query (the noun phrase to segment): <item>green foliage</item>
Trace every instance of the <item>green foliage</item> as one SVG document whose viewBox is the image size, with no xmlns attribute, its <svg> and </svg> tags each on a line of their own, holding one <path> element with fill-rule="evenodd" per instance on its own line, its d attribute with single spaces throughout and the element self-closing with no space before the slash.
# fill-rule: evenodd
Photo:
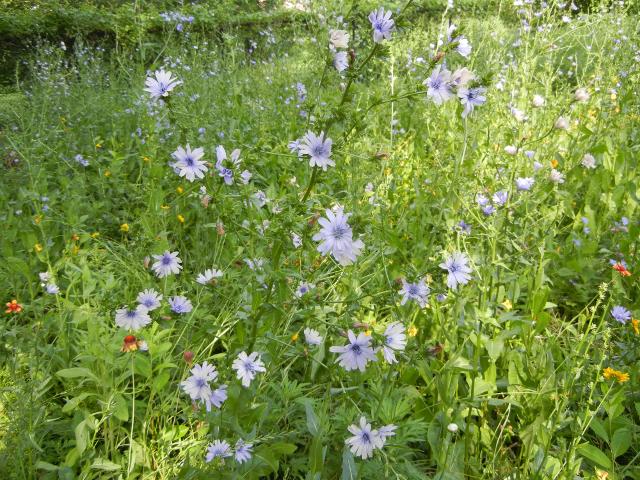
<svg viewBox="0 0 640 480">
<path fill-rule="evenodd" d="M 24 61 L 14 81 L 20 91 L 0 96 L 0 154 L 2 158 L 0 282 L 3 303 L 16 298 L 24 310 L 0 318 L 0 478 L 86 479 L 131 478 L 427 479 L 500 478 L 640 478 L 640 338 L 632 324 L 612 321 L 611 307 L 622 304 L 638 317 L 638 144 L 638 68 L 633 43 L 615 40 L 633 37 L 638 22 L 624 10 L 594 12 L 565 25 L 552 8 L 536 21 L 548 27 L 525 34 L 518 30 L 513 7 L 469 15 L 460 1 L 452 13 L 429 17 L 429 1 L 410 6 L 392 40 L 374 48 L 366 15 L 375 2 L 331 2 L 297 15 L 274 4 L 245 11 L 243 2 L 187 5 L 182 11 L 198 18 L 186 36 L 160 21 L 157 12 L 179 7 L 168 3 L 98 2 L 39 4 L 44 14 L 1 24 L 8 31 L 45 33 L 64 25 L 63 35 L 79 35 L 66 49 L 44 40 Z M 441 49 L 449 69 L 467 65 L 488 88 L 487 101 L 464 120 L 457 100 L 438 106 L 426 98 L 422 82 L 441 59 L 430 48 L 450 19 L 475 47 L 468 61 L 448 47 Z M 391 321 L 408 327 L 407 349 L 395 352 L 399 363 L 387 364 L 380 357 L 363 372 L 343 370 L 328 347 L 345 344 L 344 331 L 366 332 L 379 343 Z M 317 251 L 318 216 L 336 204 L 344 206 L 355 235 L 366 247 L 354 265 L 342 266 Z M 139 291 L 153 287 L 165 296 L 150 325 L 135 334 L 149 348 L 123 352 L 126 331 L 114 325 L 115 310 L 134 303 Z M 213 363 L 229 394 L 221 409 L 194 404 L 180 388 L 192 364 Z M 310 130 L 329 132 L 336 166 L 323 172 L 298 159 L 287 144 Z M 397 424 L 396 434 L 367 461 L 355 456 L 344 442 L 362 415 L 375 427 Z M 176 175 L 167 164 L 178 145 L 203 146 L 210 173 L 194 184 Z M 356 60 L 341 76 L 332 68 L 326 38 L 344 14 Z M 254 174 L 250 183 L 225 185 L 214 167 L 216 146 L 241 149 L 242 167 Z M 238 437 L 254 445 L 252 460 L 240 466 L 233 458 L 205 463 L 206 446 L 218 438 L 234 444 Z M 451 291 L 439 263 L 452 251 L 466 252 L 473 269 L 470 283 Z M 143 89 L 148 70 L 170 69 L 182 82 L 163 103 L 150 101 Z M 241 351 L 260 353 L 267 370 L 244 388 L 231 365 Z M 149 269 L 150 254 L 178 250 L 185 269 L 178 275 L 158 280 Z M 401 281 L 425 278 L 432 291 L 426 307 L 400 302 Z M 475 199 L 479 192 L 489 197 L 501 189 L 509 192 L 507 204 L 484 216 Z M 102 28 L 128 39 L 117 47 L 80 34 Z M 187 295 L 195 309 L 186 315 L 175 314 L 165 303 L 173 295 Z M 213 266 L 225 272 L 214 284 L 195 284 L 197 274 Z M 325 339 L 321 346 L 306 345 L 303 330 L 317 328 Z M 40 273 L 48 271 L 61 292 L 47 295 Z M 535 177 L 532 191 L 516 191 L 515 178 Z M 221 17 L 230 27 L 212 39 L 206 21 L 215 29 Z M 582 104 L 573 97 L 577 87 L 586 87 L 592 97 Z M 611 269 L 610 260 L 625 261 L 631 277 Z M 552 127 L 561 114 L 571 120 L 568 131 Z M 549 181 L 552 165 L 565 176 L 563 184 Z M 595 155 L 596 169 L 582 167 L 584 153 Z M 546 97 L 545 108 L 530 107 L 534 93 Z M 309 294 L 295 295 L 301 281 L 315 285 Z M 529 120 L 516 121 L 510 107 L 525 111 Z M 264 259 L 263 269 L 249 269 L 249 259 Z M 620 383 L 605 367 L 630 375 Z M 303 246 L 294 249 L 290 234 L 299 234 Z M 270 22 L 296 19 L 283 30 Z M 306 84 L 306 98 L 300 98 L 295 83 Z M 515 157 L 504 153 L 508 144 L 520 148 Z M 259 191 L 270 201 L 259 207 Z"/>
</svg>

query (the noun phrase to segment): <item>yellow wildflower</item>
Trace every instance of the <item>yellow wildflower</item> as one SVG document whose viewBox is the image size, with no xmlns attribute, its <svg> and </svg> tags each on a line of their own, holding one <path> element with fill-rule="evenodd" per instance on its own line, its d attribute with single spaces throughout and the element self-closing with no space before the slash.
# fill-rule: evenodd
<svg viewBox="0 0 640 480">
<path fill-rule="evenodd" d="M 185 219 L 183 215 L 179 214 L 177 215 L 177 219 L 180 223 L 184 223 L 185 221 Z"/>
<path fill-rule="evenodd" d="M 297 332 L 292 335 L 291 336 L 291 340 L 292 342 L 296 342 L 299 338 L 299 333 Z"/>
<path fill-rule="evenodd" d="M 43 250 L 43 246 L 39 243 L 36 243 L 34 246 L 34 250 L 39 253 L 40 252 Z"/>
<path fill-rule="evenodd" d="M 128 232 L 129 230 L 129 225 L 127 223 L 123 223 L 122 225 L 121 223 L 120 230 L 122 232 Z"/>
<path fill-rule="evenodd" d="M 100 232 L 94 232 L 89 235 L 93 238 L 94 238 L 94 239 L 99 237 L 100 236 Z"/>
<path fill-rule="evenodd" d="M 414 337 L 417 335 L 418 331 L 418 329 L 413 325 L 411 325 L 408 329 L 408 331 L 407 332 L 410 337 Z"/>
<path fill-rule="evenodd" d="M 110 177 L 111 176 L 111 172 L 108 170 L 107 169 L 104 173 L 105 178 L 106 177 Z"/>
<path fill-rule="evenodd" d="M 634 331 L 635 335 L 640 335 L 640 320 L 636 319 L 632 319 L 631 322 L 632 327 Z"/>
<path fill-rule="evenodd" d="M 629 380 L 630 378 L 629 374 L 608 367 L 603 370 L 603 375 L 606 380 L 614 379 L 618 381 L 619 383 L 623 383 Z"/>
<path fill-rule="evenodd" d="M 506 311 L 510 311 L 511 310 L 513 306 L 509 299 L 505 299 L 505 301 L 501 304 Z"/>
<path fill-rule="evenodd" d="M 184 192 L 184 188 L 182 186 L 178 186 L 176 189 L 176 190 L 178 194 L 182 194 Z"/>
<path fill-rule="evenodd" d="M 558 161 L 556 159 L 552 159 L 550 163 L 552 167 L 552 168 L 556 168 L 558 165 Z"/>
</svg>

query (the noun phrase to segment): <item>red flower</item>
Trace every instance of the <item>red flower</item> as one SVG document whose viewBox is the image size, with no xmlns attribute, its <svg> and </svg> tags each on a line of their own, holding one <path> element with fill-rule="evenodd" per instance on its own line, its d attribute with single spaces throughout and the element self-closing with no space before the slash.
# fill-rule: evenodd
<svg viewBox="0 0 640 480">
<path fill-rule="evenodd" d="M 615 263 L 612 268 L 620 273 L 622 277 L 630 276 L 631 274 L 625 267 L 625 266 L 620 263 Z"/>
<path fill-rule="evenodd" d="M 12 313 L 20 313 L 22 310 L 22 305 L 18 303 L 16 299 L 14 299 L 11 301 L 6 303 L 7 310 L 6 308 L 5 313 L 11 314 Z"/>
</svg>

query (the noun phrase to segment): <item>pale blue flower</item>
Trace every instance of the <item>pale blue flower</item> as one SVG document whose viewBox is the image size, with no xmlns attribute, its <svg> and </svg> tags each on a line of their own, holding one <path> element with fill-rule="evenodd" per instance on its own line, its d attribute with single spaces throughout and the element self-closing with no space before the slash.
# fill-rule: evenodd
<svg viewBox="0 0 640 480">
<path fill-rule="evenodd" d="M 370 13 L 368 18 L 373 28 L 373 38 L 375 43 L 379 43 L 386 39 L 391 39 L 391 34 L 394 28 L 394 20 L 391 19 L 392 13 L 391 11 L 385 11 L 383 7 L 381 7 L 377 10 Z"/>
<path fill-rule="evenodd" d="M 453 97 L 454 95 L 451 88 L 451 72 L 438 65 L 433 71 L 430 77 L 422 83 L 428 87 L 427 96 L 431 98 L 435 104 L 440 105 Z"/>
<path fill-rule="evenodd" d="M 173 252 L 166 251 L 160 255 L 152 255 L 156 262 L 154 262 L 151 268 L 159 278 L 163 278 L 171 274 L 178 274 L 182 268 L 182 262 L 177 251 Z"/>
<path fill-rule="evenodd" d="M 631 319 L 631 312 L 625 308 L 621 306 L 614 306 L 611 312 L 611 316 L 617 321 L 624 324 Z"/>
<path fill-rule="evenodd" d="M 350 330 L 347 332 L 349 343 L 343 346 L 334 346 L 330 347 L 330 351 L 334 353 L 339 353 L 338 363 L 347 371 L 355 370 L 357 369 L 364 372 L 368 363 L 376 360 L 375 352 L 371 346 L 371 337 L 363 333 L 356 335 Z"/>
<path fill-rule="evenodd" d="M 153 289 L 146 289 L 138 294 L 136 301 L 141 305 L 143 305 L 149 311 L 155 310 L 160 307 L 163 296 L 159 293 Z"/>
<path fill-rule="evenodd" d="M 252 456 L 252 450 L 253 444 L 245 443 L 241 438 L 236 442 L 235 449 L 235 458 L 238 463 L 243 463 L 250 460 Z"/>
<path fill-rule="evenodd" d="M 424 279 L 420 279 L 417 283 L 410 283 L 405 280 L 407 279 L 402 279 L 402 288 L 399 292 L 403 297 L 401 301 L 401 305 L 405 305 L 410 300 L 415 301 L 422 308 L 426 307 L 427 300 L 430 290 L 426 284 Z"/>
<path fill-rule="evenodd" d="M 455 291 L 458 285 L 464 285 L 468 283 L 471 278 L 470 274 L 472 270 L 468 265 L 469 259 L 464 253 L 458 252 L 454 252 L 442 263 L 439 266 L 443 269 L 448 271 L 447 286 Z"/>
<path fill-rule="evenodd" d="M 117 326 L 126 329 L 136 331 L 152 322 L 146 307 L 139 305 L 134 309 L 123 308 L 121 309 L 116 309 L 115 322 Z"/>
<path fill-rule="evenodd" d="M 230 444 L 225 441 L 218 440 L 214 440 L 207 448 L 207 452 L 205 460 L 208 463 L 212 461 L 216 458 L 220 458 L 223 459 L 232 456 Z"/>
<path fill-rule="evenodd" d="M 172 311 L 179 314 L 190 313 L 193 309 L 192 303 L 186 297 L 182 296 L 174 296 L 168 300 L 170 306 Z"/>
<path fill-rule="evenodd" d="M 484 95 L 486 92 L 486 88 L 482 87 L 478 87 L 469 89 L 460 87 L 458 90 L 458 97 L 461 103 L 465 107 L 462 113 L 462 117 L 465 118 L 473 111 L 475 106 L 483 105 L 486 101 L 486 96 Z"/>
</svg>

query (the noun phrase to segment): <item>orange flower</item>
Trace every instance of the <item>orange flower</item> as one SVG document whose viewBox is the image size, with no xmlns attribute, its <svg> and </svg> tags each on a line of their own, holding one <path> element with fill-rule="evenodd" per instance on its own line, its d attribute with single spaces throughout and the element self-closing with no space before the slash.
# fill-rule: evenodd
<svg viewBox="0 0 640 480">
<path fill-rule="evenodd" d="M 615 263 L 612 268 L 617 271 L 622 275 L 620 276 L 626 277 L 631 275 L 631 272 L 628 271 L 625 266 L 620 263 Z"/>
<path fill-rule="evenodd" d="M 619 383 L 623 383 L 629 380 L 630 378 L 629 374 L 619 371 L 613 369 L 608 367 L 603 370 L 603 375 L 606 380 L 614 379 L 618 381 Z"/>
<path fill-rule="evenodd" d="M 550 163 L 552 167 L 552 168 L 556 168 L 558 165 L 558 161 L 556 159 L 552 159 Z"/>
<path fill-rule="evenodd" d="M 635 335 L 640 335 L 640 320 L 636 319 L 632 319 L 631 322 L 632 327 L 634 331 Z"/>
<path fill-rule="evenodd" d="M 6 308 L 5 312 L 11 314 L 20 313 L 22 310 L 22 305 L 18 303 L 16 299 L 14 299 L 11 301 L 6 303 L 7 310 Z"/>
</svg>

